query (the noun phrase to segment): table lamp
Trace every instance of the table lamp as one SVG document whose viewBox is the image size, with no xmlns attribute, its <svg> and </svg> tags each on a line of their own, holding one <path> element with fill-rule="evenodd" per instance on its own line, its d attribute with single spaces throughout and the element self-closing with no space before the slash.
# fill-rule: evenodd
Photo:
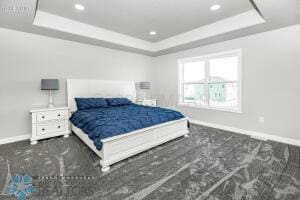
<svg viewBox="0 0 300 200">
<path fill-rule="evenodd" d="M 57 79 L 41 79 L 41 90 L 49 90 L 49 103 L 48 107 L 50 108 L 54 107 L 53 101 L 52 98 L 52 90 L 59 90 L 59 80 Z"/>
</svg>

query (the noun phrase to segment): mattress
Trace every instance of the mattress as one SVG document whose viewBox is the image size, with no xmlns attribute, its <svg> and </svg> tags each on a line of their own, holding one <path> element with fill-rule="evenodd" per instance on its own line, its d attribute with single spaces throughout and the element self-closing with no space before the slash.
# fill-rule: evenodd
<svg viewBox="0 0 300 200">
<path fill-rule="evenodd" d="M 93 140 L 94 144 L 99 151 L 102 147 L 102 139 L 128 133 L 134 131 L 152 126 L 171 121 L 181 119 L 185 117 L 184 115 L 177 111 L 172 110 L 158 107 L 145 106 L 134 104 L 129 105 L 108 107 L 109 108 L 98 108 L 82 110 L 79 110 L 73 113 L 70 120 L 76 127 L 80 128 L 83 132 L 87 134 L 90 139 Z"/>
</svg>

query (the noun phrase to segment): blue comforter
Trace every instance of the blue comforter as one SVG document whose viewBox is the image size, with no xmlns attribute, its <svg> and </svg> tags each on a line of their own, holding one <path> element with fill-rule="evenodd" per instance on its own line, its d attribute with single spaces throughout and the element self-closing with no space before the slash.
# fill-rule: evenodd
<svg viewBox="0 0 300 200">
<path fill-rule="evenodd" d="M 89 136 L 89 138 L 93 140 L 96 147 L 99 151 L 102 147 L 101 139 L 123 134 L 162 123 L 166 122 L 180 119 L 185 117 L 181 113 L 173 110 L 156 107 L 144 106 L 134 104 L 129 105 L 103 108 L 88 109 L 84 110 L 79 110 L 72 114 L 70 120 L 75 126 L 79 128 Z"/>
</svg>

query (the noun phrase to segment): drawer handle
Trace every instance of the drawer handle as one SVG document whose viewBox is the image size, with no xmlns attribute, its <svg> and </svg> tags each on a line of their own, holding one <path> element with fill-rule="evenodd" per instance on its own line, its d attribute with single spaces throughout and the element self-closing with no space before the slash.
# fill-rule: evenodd
<svg viewBox="0 0 300 200">
<path fill-rule="evenodd" d="M 45 117 L 46 116 L 42 116 L 43 120 Z"/>
<path fill-rule="evenodd" d="M 58 126 L 58 128 L 61 128 L 61 126 Z"/>
<path fill-rule="evenodd" d="M 45 131 L 45 128 L 42 128 L 42 131 Z"/>
<path fill-rule="evenodd" d="M 58 114 L 58 118 L 59 117 L 62 115 Z"/>
</svg>

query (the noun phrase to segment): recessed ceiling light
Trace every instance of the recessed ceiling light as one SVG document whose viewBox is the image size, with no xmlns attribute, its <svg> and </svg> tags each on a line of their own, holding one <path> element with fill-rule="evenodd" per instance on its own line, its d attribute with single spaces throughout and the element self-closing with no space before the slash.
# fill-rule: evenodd
<svg viewBox="0 0 300 200">
<path fill-rule="evenodd" d="M 84 10 L 85 8 L 83 5 L 79 4 L 75 4 L 74 7 L 78 10 Z"/>
<path fill-rule="evenodd" d="M 219 10 L 221 7 L 220 5 L 216 4 L 212 6 L 209 8 L 213 11 Z"/>
<path fill-rule="evenodd" d="M 150 35 L 154 35 L 158 34 L 154 31 L 149 32 Z"/>
</svg>

